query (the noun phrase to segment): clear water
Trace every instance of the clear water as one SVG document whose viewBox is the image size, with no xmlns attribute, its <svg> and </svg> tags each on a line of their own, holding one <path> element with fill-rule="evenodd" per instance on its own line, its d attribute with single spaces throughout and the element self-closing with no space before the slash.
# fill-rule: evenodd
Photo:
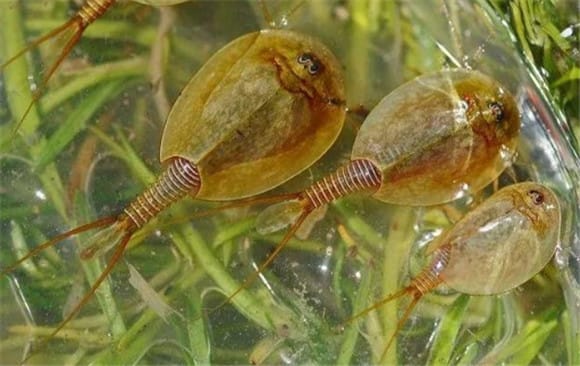
<svg viewBox="0 0 580 366">
<path fill-rule="evenodd" d="M 30 363 L 135 363 L 296 364 L 375 364 L 398 318 L 396 303 L 384 306 L 342 333 L 335 329 L 354 312 L 399 289 L 425 262 L 421 249 L 450 224 L 444 211 L 465 212 L 465 202 L 434 208 L 395 207 L 358 195 L 331 206 L 304 241 L 294 240 L 260 279 L 226 306 L 200 319 L 201 309 L 212 309 L 263 261 L 280 236 L 259 236 L 252 223 L 261 208 L 237 209 L 199 219 L 187 217 L 209 205 L 187 199 L 162 216 L 117 265 L 109 281 L 73 322 L 47 345 L 38 344 Z M 344 67 L 349 105 L 370 108 L 394 88 L 417 75 L 447 67 L 472 67 L 498 79 L 516 95 L 522 115 L 522 131 L 513 171 L 518 180 L 534 180 L 550 186 L 561 196 L 563 215 L 560 244 L 553 262 L 543 273 L 506 295 L 468 298 L 444 289 L 425 297 L 405 325 L 386 361 L 408 364 L 443 363 L 573 363 L 579 348 L 580 279 L 579 160 L 567 137 L 563 118 L 550 102 L 536 70 L 523 60 L 506 27 L 483 4 L 462 2 L 352 2 L 308 1 L 289 15 L 293 2 L 267 3 L 277 24 L 319 37 L 336 53 Z M 2 148 L 0 201 L 1 261 L 4 266 L 39 242 L 97 217 L 113 214 L 146 186 L 161 169 L 157 156 L 166 107 L 172 102 L 185 83 L 216 50 L 238 36 L 268 26 L 258 4 L 239 1 L 191 1 L 163 11 L 131 3 L 119 5 L 90 28 L 43 95 L 35 137 L 10 139 Z M 78 259 L 76 247 L 83 245 L 83 237 L 60 244 L 55 252 L 45 252 L 1 281 L 0 356 L 2 363 L 16 363 L 29 351 L 34 335 L 49 334 L 75 302 L 103 267 L 103 260 L 86 263 Z M 297 191 L 346 161 L 360 118 L 351 114 L 341 137 L 323 160 L 276 191 Z M 26 33 L 36 35 L 57 25 L 67 15 L 67 2 L 27 3 L 23 7 Z M 134 266 L 171 308 L 163 321 L 150 298 L 146 302 L 131 285 L 127 262 Z M 1 135 L 9 137 L 13 120 L 8 103 L 11 96 L 26 95 L 26 85 L 2 81 L 0 99 Z M 62 125 L 81 131 L 59 151 L 41 148 L 43 138 L 58 146 Z M 149 61 L 160 23 L 169 23 L 169 37 L 158 43 L 162 62 Z M 26 59 L 39 68 L 40 60 L 54 58 L 53 43 Z M 449 350 L 438 338 L 453 328 L 457 333 Z M 66 92 L 86 76 L 97 83 Z M 164 77 L 164 83 L 151 82 L 150 68 Z M 512 173 L 499 177 L 500 186 L 512 183 Z M 113 64 L 101 79 L 97 66 Z M 85 120 L 82 113 L 94 109 Z M 10 6 L 0 11 L 17 11 Z"/>
</svg>

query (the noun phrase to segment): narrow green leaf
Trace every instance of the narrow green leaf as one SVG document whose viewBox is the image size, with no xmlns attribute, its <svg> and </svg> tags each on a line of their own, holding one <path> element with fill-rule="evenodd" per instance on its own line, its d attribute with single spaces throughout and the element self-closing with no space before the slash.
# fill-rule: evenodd
<svg viewBox="0 0 580 366">
<path fill-rule="evenodd" d="M 10 235 L 12 240 L 12 244 L 15 250 L 17 258 L 22 258 L 30 250 L 27 244 L 21 227 L 18 223 L 14 221 L 10 221 L 11 230 L 10 231 Z M 31 259 L 29 259 L 21 263 L 21 268 L 34 278 L 41 278 L 42 276 L 37 267 Z"/>
<path fill-rule="evenodd" d="M 229 294 L 233 293 L 242 285 L 232 277 L 224 266 L 216 257 L 199 233 L 189 226 L 182 226 L 180 232 L 175 234 L 173 240 L 176 241 L 179 235 L 189 246 L 191 251 L 195 253 L 199 263 L 213 280 L 223 289 L 224 293 Z M 252 292 L 247 290 L 242 290 L 232 299 L 232 303 L 248 318 L 264 329 L 272 330 L 276 330 L 273 319 L 279 319 L 282 314 L 278 314 L 268 311 L 269 307 L 262 303 L 258 298 L 253 296 Z"/>
<path fill-rule="evenodd" d="M 339 353 L 337 360 L 337 365 L 343 365 L 352 364 L 351 360 L 354 352 L 358 337 L 359 328 L 356 321 L 353 324 L 347 327 Z M 368 305 L 368 301 L 372 286 L 373 278 L 371 271 L 367 270 L 362 274 L 362 281 L 361 279 L 359 290 L 356 294 L 353 310 L 353 314 L 356 314 L 364 310 Z"/>
<path fill-rule="evenodd" d="M 146 26 L 137 28 L 132 24 L 125 21 L 118 21 L 103 19 L 99 19 L 98 22 L 95 22 L 83 32 L 83 38 L 105 39 L 110 41 L 117 40 L 128 40 L 147 47 L 154 41 L 156 33 L 155 28 Z M 40 33 L 44 33 L 57 27 L 62 24 L 62 20 L 58 19 L 27 19 L 26 24 L 27 28 Z"/>
<path fill-rule="evenodd" d="M 186 324 L 189 341 L 189 349 L 192 355 L 194 364 L 197 365 L 210 365 L 210 339 L 201 313 L 202 305 L 201 298 L 198 293 L 196 296 L 187 296 L 188 302 L 186 317 Z"/>
<path fill-rule="evenodd" d="M 35 170 L 38 174 L 43 171 L 49 163 L 53 162 L 54 160 L 69 143 L 82 131 L 86 128 L 88 122 L 95 114 L 108 100 L 112 99 L 123 91 L 128 83 L 123 79 L 119 79 L 104 84 L 93 90 L 69 116 L 66 121 L 62 124 L 54 134 L 49 137 L 48 142 L 43 147 L 35 166 Z M 125 83 L 125 87 L 121 86 Z"/>
<path fill-rule="evenodd" d="M 539 327 L 522 342 L 518 350 L 510 360 L 510 363 L 518 365 L 528 365 L 537 357 L 549 336 L 557 326 L 557 320 L 554 320 L 548 321 L 542 321 Z"/>
<path fill-rule="evenodd" d="M 498 354 L 496 358 L 497 363 L 507 362 L 516 364 L 529 364 L 537 355 L 543 346 L 547 338 L 557 325 L 557 320 L 551 317 L 546 317 L 538 319 L 530 320 L 524 326 L 505 346 Z"/>
<path fill-rule="evenodd" d="M 456 299 L 448 312 L 441 320 L 435 333 L 435 338 L 430 353 L 428 364 L 437 364 L 446 365 L 450 363 L 451 357 L 456 343 L 456 339 L 463 322 L 463 318 L 468 305 L 469 304 L 470 296 L 463 294 Z"/>
<path fill-rule="evenodd" d="M 109 320 L 109 329 L 114 339 L 118 338 L 126 332 L 126 328 L 117 306 L 116 303 L 111 283 L 109 279 L 105 279 L 94 294 L 103 312 Z M 88 283 L 92 285 L 101 274 L 105 267 L 104 258 L 98 257 L 93 259 L 81 261 L 81 265 L 85 274 Z M 75 208 L 75 215 L 81 223 L 87 223 L 93 215 L 92 211 L 87 203 L 86 198 L 82 192 L 78 192 L 75 198 L 74 206 Z M 79 234 L 76 239 L 77 245 L 81 246 L 95 231 Z M 76 225 L 72 221 L 70 225 Z"/>
<path fill-rule="evenodd" d="M 131 58 L 124 60 L 98 65 L 85 70 L 80 74 L 59 88 L 50 90 L 41 98 L 40 103 L 44 113 L 48 113 L 70 98 L 77 96 L 81 93 L 107 81 L 124 78 L 137 77 L 145 77 L 147 70 L 147 63 L 145 59 L 141 58 Z"/>
<path fill-rule="evenodd" d="M 28 65 L 25 57 L 19 57 L 7 66 L 2 72 L 2 77 L 5 83 L 6 97 L 11 112 L 15 121 L 14 123 L 18 123 L 32 100 L 32 94 L 29 83 L 28 76 L 30 74 Z M 21 12 L 13 8 L 15 5 L 10 2 L 4 1 L 0 1 L 0 54 L 3 60 L 23 49 L 26 45 L 22 28 Z M 40 123 L 37 107 L 34 103 L 29 112 L 22 122 L 20 129 L 23 135 L 27 136 L 35 132 Z M 2 147 L 6 138 L 13 139 L 15 134 L 11 133 L 2 137 Z"/>
<path fill-rule="evenodd" d="M 579 79 L 580 81 L 580 68 L 578 67 L 574 67 L 571 69 L 565 74 L 552 84 L 551 87 L 554 88 L 558 87 L 566 83 L 571 82 L 578 82 Z"/>
<path fill-rule="evenodd" d="M 461 357 L 457 363 L 459 365 L 470 365 L 475 364 L 475 359 L 477 355 L 479 350 L 479 346 L 478 343 L 470 343 L 465 349 L 462 356 Z"/>
</svg>

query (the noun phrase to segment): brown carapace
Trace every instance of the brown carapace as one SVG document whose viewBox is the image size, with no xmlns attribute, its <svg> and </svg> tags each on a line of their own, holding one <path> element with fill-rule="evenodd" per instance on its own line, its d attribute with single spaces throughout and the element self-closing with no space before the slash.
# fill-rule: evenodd
<svg viewBox="0 0 580 366">
<path fill-rule="evenodd" d="M 310 213 L 317 208 L 349 194 L 363 191 L 370 192 L 374 198 L 393 204 L 426 206 L 440 204 L 477 192 L 497 178 L 512 161 L 520 127 L 519 113 L 513 96 L 501 85 L 491 78 L 479 72 L 460 69 L 454 69 L 421 76 L 397 88 L 383 99 L 371 112 L 362 124 L 354 143 L 350 163 L 303 191 L 290 195 L 288 200 L 270 207 L 260 214 L 257 221 L 258 230 L 264 233 L 275 231 L 291 224 L 291 228 L 259 269 L 247 278 L 242 287 L 229 296 L 224 303 L 228 301 L 257 277 L 258 273 L 266 268 L 287 243 Z"/>
<path fill-rule="evenodd" d="M 432 256 L 430 264 L 405 287 L 349 319 L 345 325 L 390 301 L 408 295 L 410 301 L 398 323 L 395 332 L 390 338 L 381 356 L 381 361 L 398 333 L 410 315 L 414 307 L 423 296 L 438 286 L 443 284 L 456 291 L 470 295 L 491 295 L 504 293 L 526 282 L 543 269 L 553 255 L 559 240 L 561 221 L 561 211 L 558 198 L 554 192 L 541 184 L 526 182 L 504 187 L 468 213 L 453 226 L 437 238 L 427 249 L 427 254 Z"/>
<path fill-rule="evenodd" d="M 229 200 L 253 196 L 279 185 L 307 168 L 327 151 L 340 133 L 346 114 L 344 88 L 341 67 L 332 52 L 318 40 L 304 34 L 281 30 L 265 30 L 242 36 L 225 46 L 212 57 L 186 85 L 170 112 L 161 141 L 160 159 L 167 169 L 154 184 L 126 207 L 120 215 L 101 219 L 64 233 L 41 245 L 9 267 L 2 270 L 3 276 L 13 271 L 20 263 L 50 246 L 73 235 L 93 229 L 99 229 L 91 238 L 80 255 L 83 260 L 98 255 L 115 246 L 107 266 L 87 293 L 48 338 L 53 336 L 71 320 L 91 297 L 122 255 L 132 235 L 168 206 L 187 195 L 204 200 Z"/>
<path fill-rule="evenodd" d="M 4 72 L 5 68 L 17 59 L 29 51 L 50 40 L 60 37 L 63 45 L 54 62 L 47 67 L 42 73 L 42 77 L 38 87 L 32 95 L 32 99 L 19 121 L 15 125 L 12 131 L 16 132 L 31 111 L 33 105 L 39 100 L 49 81 L 53 75 L 81 38 L 85 30 L 93 23 L 103 16 L 118 0 L 85 0 L 79 10 L 66 22 L 56 28 L 34 40 L 25 47 L 16 53 L 0 65 L 0 74 Z M 159 6 L 167 6 L 179 4 L 190 0 L 132 0 L 146 5 Z M 261 1 L 262 7 L 268 23 L 273 24 L 269 13 L 265 3 Z"/>
</svg>

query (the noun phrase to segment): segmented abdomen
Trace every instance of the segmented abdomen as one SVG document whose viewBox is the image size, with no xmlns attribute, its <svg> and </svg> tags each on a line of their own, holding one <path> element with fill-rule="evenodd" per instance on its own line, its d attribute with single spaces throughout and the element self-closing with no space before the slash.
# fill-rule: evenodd
<svg viewBox="0 0 580 366">
<path fill-rule="evenodd" d="M 87 0 L 83 5 L 79 11 L 78 10 L 77 15 L 82 21 L 82 27 L 85 28 L 86 27 L 104 14 L 108 9 L 111 6 L 117 1 L 115 0 Z"/>
<path fill-rule="evenodd" d="M 415 278 L 413 280 L 410 286 L 416 289 L 422 296 L 434 288 L 442 282 L 440 275 L 441 273 L 446 267 L 449 262 L 450 253 L 451 249 L 447 244 L 438 249 L 435 257 L 428 268 L 424 270 Z"/>
<path fill-rule="evenodd" d="M 159 178 L 156 183 L 141 194 L 123 211 L 131 221 L 135 229 L 139 229 L 159 213 L 170 205 L 188 194 L 194 193 L 198 191 L 201 183 L 197 167 L 186 159 L 176 158 L 172 162 L 167 169 Z"/>
<path fill-rule="evenodd" d="M 340 168 L 332 174 L 315 183 L 304 192 L 304 198 L 308 199 L 313 208 L 319 207 L 339 198 L 354 192 L 367 190 L 378 189 L 382 181 L 380 170 L 370 161 L 361 159 L 352 161 L 347 165 Z"/>
</svg>

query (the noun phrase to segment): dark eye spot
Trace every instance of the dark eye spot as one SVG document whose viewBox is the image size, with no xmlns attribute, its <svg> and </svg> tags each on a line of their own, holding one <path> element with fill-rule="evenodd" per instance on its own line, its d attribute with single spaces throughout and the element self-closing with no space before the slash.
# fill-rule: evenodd
<svg viewBox="0 0 580 366">
<path fill-rule="evenodd" d="M 320 62 L 313 54 L 309 53 L 303 53 L 297 57 L 297 62 L 302 65 L 303 65 L 306 70 L 307 70 L 309 74 L 314 75 L 318 73 L 322 70 L 322 66 Z"/>
<path fill-rule="evenodd" d="M 504 119 L 504 108 L 502 104 L 498 102 L 492 102 L 488 104 L 488 106 L 492 114 L 495 118 L 496 122 L 502 122 Z"/>
<path fill-rule="evenodd" d="M 530 198 L 531 198 L 533 203 L 536 205 L 541 205 L 544 201 L 544 195 L 540 192 L 536 190 L 531 190 L 527 193 Z"/>
<path fill-rule="evenodd" d="M 320 70 L 320 65 L 318 62 L 314 62 L 314 61 L 309 65 L 308 70 L 311 75 L 313 75 L 317 74 Z"/>
<path fill-rule="evenodd" d="M 297 61 L 300 64 L 304 65 L 312 62 L 312 57 L 310 54 L 306 53 L 298 56 Z"/>
</svg>

